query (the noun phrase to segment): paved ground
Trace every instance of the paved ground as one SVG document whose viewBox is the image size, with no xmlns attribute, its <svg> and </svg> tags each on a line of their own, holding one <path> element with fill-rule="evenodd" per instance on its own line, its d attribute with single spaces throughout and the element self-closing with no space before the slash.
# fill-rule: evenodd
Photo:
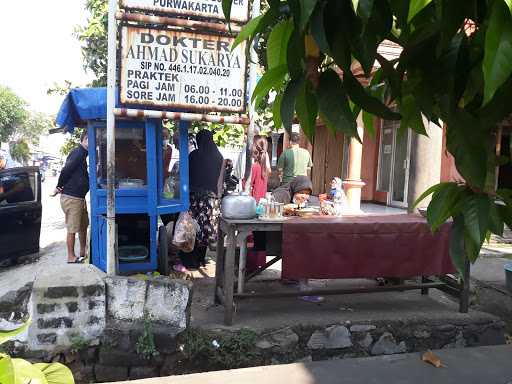
<svg viewBox="0 0 512 384">
<path fill-rule="evenodd" d="M 512 384 L 512 345 L 433 351 L 440 358 L 445 367 L 437 368 L 421 361 L 421 355 L 416 353 L 378 357 L 337 360 L 259 367 L 226 371 L 222 371 L 180 376 L 165 377 L 129 382 L 141 384 L 233 384 L 254 383 L 277 384 L 287 383 L 300 384 L 436 384 Z"/>
</svg>

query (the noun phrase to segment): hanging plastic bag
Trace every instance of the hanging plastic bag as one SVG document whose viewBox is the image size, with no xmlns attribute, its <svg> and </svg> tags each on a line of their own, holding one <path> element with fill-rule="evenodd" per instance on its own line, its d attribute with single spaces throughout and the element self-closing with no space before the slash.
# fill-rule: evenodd
<svg viewBox="0 0 512 384">
<path fill-rule="evenodd" d="M 196 234 L 199 230 L 199 227 L 197 223 L 191 216 L 189 212 L 181 212 L 177 221 L 174 233 L 173 244 L 179 249 L 184 252 L 192 252 L 194 248 L 195 244 Z"/>
</svg>

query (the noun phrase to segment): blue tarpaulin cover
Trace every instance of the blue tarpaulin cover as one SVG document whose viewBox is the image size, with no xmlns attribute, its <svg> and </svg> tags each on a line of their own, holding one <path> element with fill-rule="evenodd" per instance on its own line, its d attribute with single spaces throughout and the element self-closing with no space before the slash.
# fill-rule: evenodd
<svg viewBox="0 0 512 384">
<path fill-rule="evenodd" d="M 66 97 L 59 110 L 56 120 L 57 125 L 62 128 L 65 132 L 73 132 L 76 127 L 84 124 L 87 120 L 106 119 L 107 103 L 107 92 L 106 88 L 77 88 L 71 90 Z M 118 105 L 117 91 L 116 93 L 116 107 Z"/>
</svg>

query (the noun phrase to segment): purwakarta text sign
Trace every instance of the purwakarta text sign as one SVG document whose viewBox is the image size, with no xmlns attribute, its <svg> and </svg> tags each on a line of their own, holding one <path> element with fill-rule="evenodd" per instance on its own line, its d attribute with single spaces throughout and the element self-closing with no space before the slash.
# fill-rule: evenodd
<svg viewBox="0 0 512 384">
<path fill-rule="evenodd" d="M 212 18 L 221 20 L 225 20 L 222 8 L 222 0 L 121 0 L 121 7 L 157 12 L 167 13 L 176 15 L 187 16 L 195 16 L 205 18 Z M 244 23 L 248 20 L 249 0 L 232 0 L 231 20 L 242 23 Z"/>
<path fill-rule="evenodd" d="M 125 26 L 122 30 L 121 103 L 157 106 L 175 110 L 181 109 L 210 112 L 227 112 L 242 113 L 245 109 L 245 80 L 246 66 L 245 45 L 241 44 L 231 51 L 234 38 L 230 37 L 170 30 L 129 27 Z"/>
</svg>

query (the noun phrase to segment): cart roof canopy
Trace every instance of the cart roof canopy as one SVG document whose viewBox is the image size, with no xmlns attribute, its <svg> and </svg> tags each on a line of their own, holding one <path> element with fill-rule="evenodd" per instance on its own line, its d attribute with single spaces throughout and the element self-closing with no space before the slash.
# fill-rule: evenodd
<svg viewBox="0 0 512 384">
<path fill-rule="evenodd" d="M 59 110 L 56 120 L 57 125 L 65 131 L 72 133 L 76 127 L 84 126 L 88 120 L 93 120 L 106 119 L 107 105 L 107 90 L 104 88 L 76 88 L 71 90 L 67 95 Z M 117 93 L 116 91 L 116 106 L 118 106 Z"/>
</svg>

